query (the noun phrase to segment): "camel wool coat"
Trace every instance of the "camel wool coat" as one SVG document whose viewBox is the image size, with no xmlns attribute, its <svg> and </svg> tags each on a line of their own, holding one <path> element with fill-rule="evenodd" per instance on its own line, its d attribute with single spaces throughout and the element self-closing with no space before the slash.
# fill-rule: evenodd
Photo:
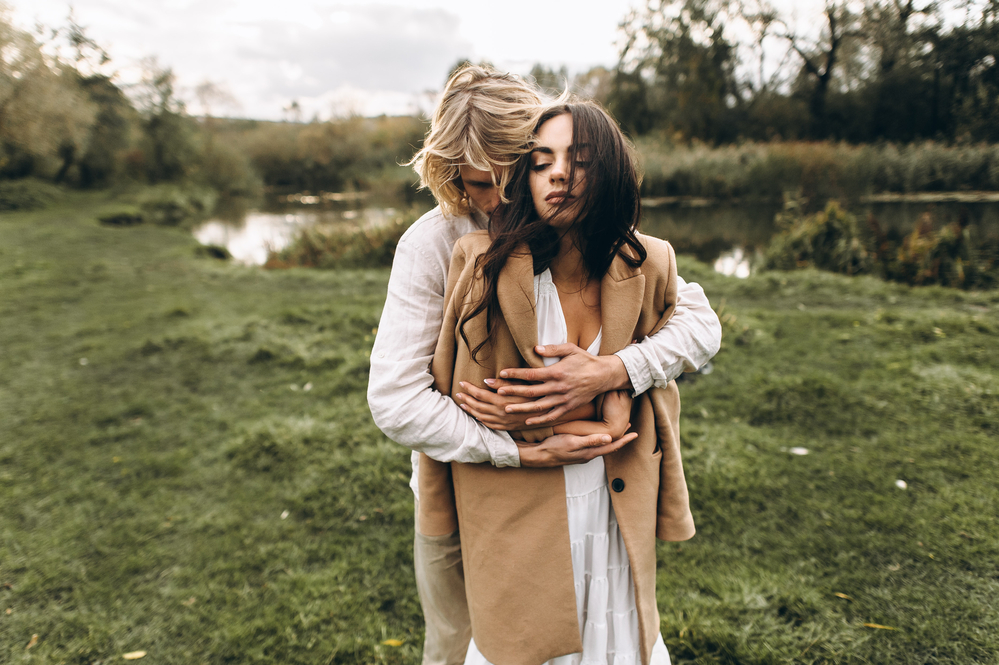
<svg viewBox="0 0 999 665">
<path fill-rule="evenodd" d="M 563 468 L 498 468 L 488 464 L 439 463 L 422 454 L 419 465 L 419 530 L 426 536 L 449 534 L 459 528 L 472 634 L 480 651 L 489 661 L 498 665 L 538 665 L 554 657 L 582 651 L 570 551 Z M 639 438 L 604 458 L 612 503 L 629 557 L 635 591 L 643 663 L 648 664 L 660 624 L 655 597 L 655 538 L 676 541 L 689 539 L 695 534 L 681 462 L 678 421 L 680 405 L 675 381 L 663 389 L 651 389 L 634 399 L 631 423 Z M 486 232 L 465 235 L 455 245 L 445 293 L 444 322 L 431 368 L 437 390 L 452 397 L 460 391 L 459 380 L 479 385 L 507 367 L 545 366 L 534 350 L 537 342 L 532 256 L 525 247 L 509 258 L 496 283 L 502 317 L 490 339 L 484 312 L 465 323 L 468 346 L 462 338 L 459 323 L 482 297 L 483 281 L 475 270 L 475 258 L 487 251 L 491 240 Z M 636 269 L 617 256 L 601 283 L 602 355 L 610 354 L 661 329 L 673 313 L 676 296 L 676 271 L 672 247 L 663 240 L 639 235 L 649 257 Z M 530 441 L 551 435 L 551 427 L 531 431 Z M 469 350 L 488 339 L 475 362 Z"/>
</svg>

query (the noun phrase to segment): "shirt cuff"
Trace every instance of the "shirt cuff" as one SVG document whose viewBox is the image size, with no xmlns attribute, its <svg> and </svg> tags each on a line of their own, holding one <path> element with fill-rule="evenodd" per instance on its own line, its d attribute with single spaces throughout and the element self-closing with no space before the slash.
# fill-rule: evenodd
<svg viewBox="0 0 999 665">
<path fill-rule="evenodd" d="M 492 452 L 492 458 L 493 464 L 497 467 L 520 467 L 520 460 L 519 449 L 509 433 L 504 431 L 496 431 L 495 434 L 499 435 L 500 443 Z"/>
<path fill-rule="evenodd" d="M 637 396 L 643 393 L 653 386 L 654 380 L 647 361 L 644 357 L 638 345 L 630 344 L 623 349 L 615 353 L 622 361 L 629 376 L 633 390 L 633 396 Z"/>
</svg>

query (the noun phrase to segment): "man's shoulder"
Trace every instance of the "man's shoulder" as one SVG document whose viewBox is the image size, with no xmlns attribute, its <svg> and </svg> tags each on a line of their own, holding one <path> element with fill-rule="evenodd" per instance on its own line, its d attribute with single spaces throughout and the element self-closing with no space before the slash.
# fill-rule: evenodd
<svg viewBox="0 0 999 665">
<path fill-rule="evenodd" d="M 486 252 L 491 244 L 491 239 L 488 231 L 482 230 L 475 230 L 460 237 L 456 244 L 456 248 L 460 247 L 463 252 L 468 255 L 478 255 Z"/>
<path fill-rule="evenodd" d="M 448 216 L 438 206 L 426 213 L 410 226 L 400 239 L 399 244 L 416 248 L 426 253 L 433 254 L 443 253 L 449 255 L 456 241 L 468 233 L 479 230 L 479 226 L 469 216 Z"/>
</svg>

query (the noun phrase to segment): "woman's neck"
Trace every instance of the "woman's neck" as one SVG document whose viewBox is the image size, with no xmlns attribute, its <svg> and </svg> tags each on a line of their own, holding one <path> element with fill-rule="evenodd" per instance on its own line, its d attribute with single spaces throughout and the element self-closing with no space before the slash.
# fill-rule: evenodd
<svg viewBox="0 0 999 665">
<path fill-rule="evenodd" d="M 588 276 L 581 250 L 573 232 L 570 230 L 562 235 L 558 252 L 551 262 L 549 267 L 554 283 L 569 287 L 575 286 L 580 287 L 584 286 L 588 280 Z"/>
</svg>

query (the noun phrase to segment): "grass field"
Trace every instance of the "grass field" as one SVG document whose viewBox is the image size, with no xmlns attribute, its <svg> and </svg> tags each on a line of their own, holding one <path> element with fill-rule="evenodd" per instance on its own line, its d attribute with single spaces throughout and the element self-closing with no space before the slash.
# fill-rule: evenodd
<svg viewBox="0 0 999 665">
<path fill-rule="evenodd" d="M 385 439 L 371 423 L 364 400 L 369 350 L 382 301 L 388 270 L 262 271 L 199 257 L 195 241 L 180 230 L 149 226 L 107 228 L 94 221 L 105 202 L 97 195 L 72 195 L 59 209 L 0 215 L 0 663 L 113 663 L 129 652 L 145 651 L 144 663 L 418 663 L 423 629 L 411 567 L 412 510 L 407 451 Z M 681 384 L 685 463 L 698 535 L 690 542 L 659 545 L 659 598 L 665 639 L 676 663 L 999 663 L 999 498 L 996 442 L 999 428 L 999 294 L 910 287 L 812 272 L 762 274 L 743 281 L 718 276 L 701 264 L 681 259 L 681 273 L 703 284 L 725 323 L 726 336 L 713 373 Z"/>
</svg>

